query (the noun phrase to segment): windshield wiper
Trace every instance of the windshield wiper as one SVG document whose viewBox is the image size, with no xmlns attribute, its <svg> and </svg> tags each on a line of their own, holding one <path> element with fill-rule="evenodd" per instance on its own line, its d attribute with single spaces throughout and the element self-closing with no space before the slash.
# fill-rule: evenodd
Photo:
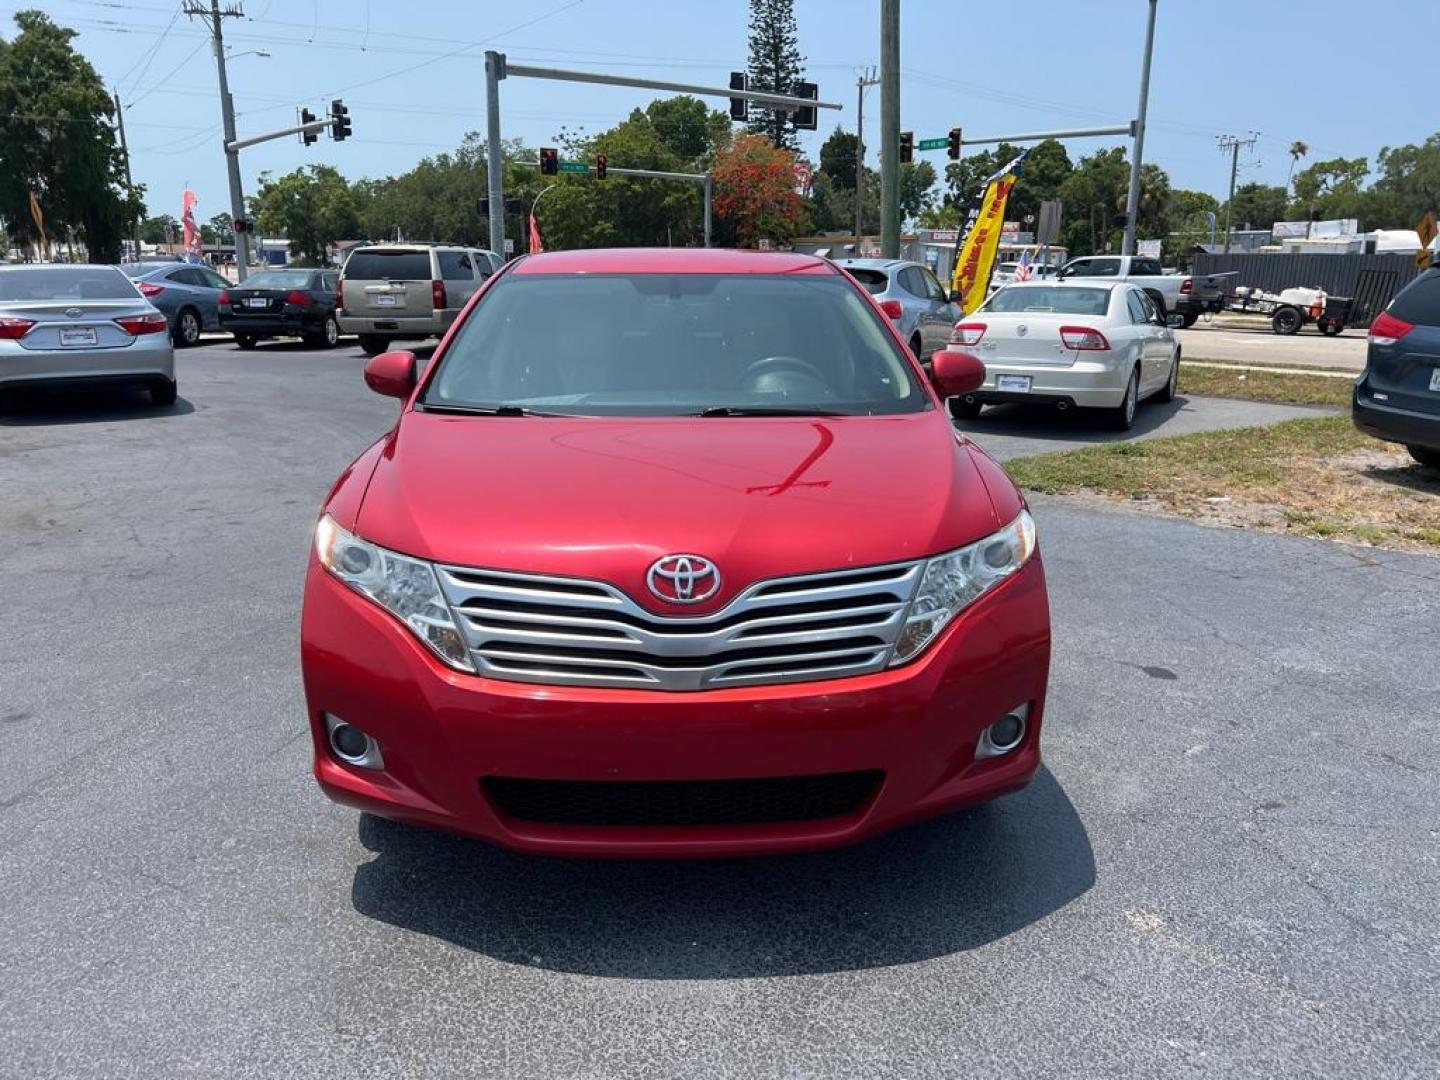
<svg viewBox="0 0 1440 1080">
<path fill-rule="evenodd" d="M 763 416 L 796 417 L 838 417 L 852 414 L 813 407 L 797 406 L 717 406 L 704 409 L 694 415 L 701 417 L 740 417 Z"/>
<path fill-rule="evenodd" d="M 539 411 L 512 404 L 501 404 L 493 406 L 473 406 L 453 404 L 439 404 L 421 401 L 418 405 L 426 411 L 445 414 L 520 417 L 553 417 L 568 416 L 572 414 Z"/>
</svg>

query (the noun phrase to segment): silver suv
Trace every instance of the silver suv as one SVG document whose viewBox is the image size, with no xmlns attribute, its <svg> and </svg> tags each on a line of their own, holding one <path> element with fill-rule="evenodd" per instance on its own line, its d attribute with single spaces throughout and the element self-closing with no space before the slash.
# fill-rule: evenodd
<svg viewBox="0 0 1440 1080">
<path fill-rule="evenodd" d="M 345 262 L 340 285 L 337 315 L 341 332 L 358 335 L 361 348 L 370 356 L 385 352 L 392 340 L 416 340 L 443 334 L 486 279 L 504 265 L 501 257 L 490 251 L 460 246 L 417 243 L 371 245 L 354 249 Z"/>
</svg>

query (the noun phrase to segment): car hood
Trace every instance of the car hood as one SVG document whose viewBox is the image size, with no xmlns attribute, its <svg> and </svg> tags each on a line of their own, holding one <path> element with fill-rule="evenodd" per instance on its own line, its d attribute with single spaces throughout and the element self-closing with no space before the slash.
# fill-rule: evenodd
<svg viewBox="0 0 1440 1080">
<path fill-rule="evenodd" d="M 382 445 L 355 524 L 360 535 L 394 550 L 445 563 L 606 580 L 657 609 L 644 583 L 651 563 L 675 552 L 705 556 L 721 568 L 722 588 L 710 601 L 689 610 L 696 615 L 719 607 L 752 582 L 777 576 L 914 559 L 969 543 L 1000 525 L 978 471 L 942 412 L 889 417 L 803 418 L 548 418 L 451 416 L 409 411 Z"/>
</svg>

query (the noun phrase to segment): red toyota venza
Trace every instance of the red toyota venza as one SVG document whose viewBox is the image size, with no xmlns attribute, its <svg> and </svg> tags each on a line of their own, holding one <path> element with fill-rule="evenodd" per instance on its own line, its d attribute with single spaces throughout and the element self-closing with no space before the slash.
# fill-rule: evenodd
<svg viewBox="0 0 1440 1080">
<path fill-rule="evenodd" d="M 471 835 L 517 850 L 565 855 L 717 857 L 833 846 L 1021 788 L 1036 772 L 1050 652 L 1049 606 L 1034 525 L 1020 493 L 991 459 L 952 428 L 941 401 L 979 386 L 984 366 L 962 351 L 936 353 L 928 376 L 865 291 L 823 258 L 791 254 L 637 249 L 546 254 L 517 260 L 488 280 L 425 366 L 407 351 L 381 354 L 365 366 L 369 387 L 403 401 L 398 420 L 335 483 L 319 520 L 303 598 L 302 663 L 318 782 L 332 798 L 379 815 Z"/>
</svg>

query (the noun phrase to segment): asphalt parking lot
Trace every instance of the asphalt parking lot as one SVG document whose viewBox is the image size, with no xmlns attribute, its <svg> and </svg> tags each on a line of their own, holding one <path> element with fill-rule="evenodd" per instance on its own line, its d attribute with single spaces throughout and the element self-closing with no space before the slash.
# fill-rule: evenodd
<svg viewBox="0 0 1440 1080">
<path fill-rule="evenodd" d="M 387 425 L 396 405 L 365 391 L 357 348 L 211 345 L 178 354 L 181 401 L 172 409 L 96 395 L 35 399 L 0 421 L 0 545 L 5 603 L 0 635 L 0 1077 L 956 1077 L 1419 1077 L 1440 1074 L 1440 819 L 1436 816 L 1439 560 L 1038 500 L 1035 508 L 1052 591 L 1056 635 L 1043 771 L 1031 787 L 996 804 L 835 853 L 709 864 L 542 861 L 388 824 L 327 803 L 312 783 L 297 661 L 300 582 L 315 514 L 333 477 Z M 1256 422 L 1271 406 L 1195 401 L 1142 408 L 1142 433 Z M 998 411 L 969 427 L 1002 456 L 1111 436 L 1074 424 L 1050 436 Z"/>
</svg>

